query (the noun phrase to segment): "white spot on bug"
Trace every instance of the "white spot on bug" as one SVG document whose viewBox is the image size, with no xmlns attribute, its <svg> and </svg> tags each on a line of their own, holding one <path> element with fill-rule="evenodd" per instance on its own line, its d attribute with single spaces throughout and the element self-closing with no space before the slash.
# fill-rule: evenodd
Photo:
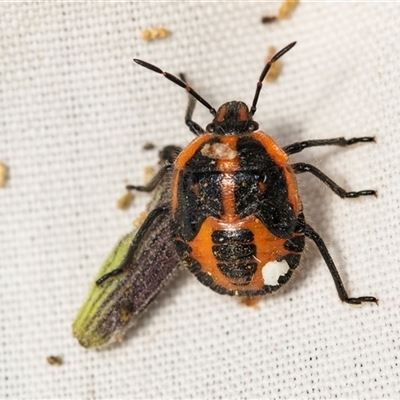
<svg viewBox="0 0 400 400">
<path fill-rule="evenodd" d="M 280 277 L 286 275 L 290 268 L 288 264 L 285 260 L 280 261 L 273 261 L 266 264 L 264 266 L 262 269 L 262 274 L 263 280 L 265 285 L 269 285 L 274 286 L 279 285 L 278 281 Z"/>
<path fill-rule="evenodd" d="M 222 159 L 230 160 L 234 159 L 237 155 L 237 151 L 230 148 L 230 146 L 226 144 L 222 143 L 215 143 L 211 144 L 211 145 L 208 143 L 204 145 L 204 146 L 201 150 L 201 154 L 206 157 L 217 160 Z"/>
</svg>

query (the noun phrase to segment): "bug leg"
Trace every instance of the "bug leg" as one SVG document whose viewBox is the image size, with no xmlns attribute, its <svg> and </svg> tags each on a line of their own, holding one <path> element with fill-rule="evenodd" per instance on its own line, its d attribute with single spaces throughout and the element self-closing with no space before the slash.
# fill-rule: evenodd
<svg viewBox="0 0 400 400">
<path fill-rule="evenodd" d="M 361 196 L 365 196 L 372 195 L 376 196 L 376 190 L 364 190 L 356 192 L 352 191 L 348 192 L 342 188 L 333 181 L 326 175 L 324 173 L 314 166 L 306 163 L 297 163 L 291 165 L 295 173 L 300 174 L 300 173 L 309 172 L 315 176 L 324 183 L 336 194 L 342 198 L 356 198 Z"/>
<path fill-rule="evenodd" d="M 196 135 L 199 135 L 205 133 L 204 129 L 198 124 L 192 120 L 192 117 L 194 109 L 196 104 L 196 100 L 193 96 L 189 94 L 188 97 L 188 103 L 185 114 L 185 124 L 189 127 L 190 131 Z M 180 73 L 179 76 L 182 81 L 186 83 L 186 80 L 184 74 Z"/>
<path fill-rule="evenodd" d="M 347 140 L 343 137 L 328 139 L 314 140 L 310 140 L 299 142 L 294 143 L 283 148 L 284 151 L 289 155 L 301 152 L 302 151 L 307 148 L 321 146 L 335 145 L 336 146 L 344 147 L 358 143 L 364 143 L 375 142 L 375 137 L 358 137 Z"/>
<path fill-rule="evenodd" d="M 132 259 L 132 258 L 140 243 L 149 229 L 157 218 L 169 212 L 169 207 L 165 205 L 154 209 L 148 215 L 146 219 L 139 229 L 135 237 L 131 243 L 127 252 L 124 260 L 119 267 L 101 277 L 96 281 L 96 285 L 100 285 L 104 282 L 110 278 L 118 275 L 124 272 L 126 268 L 128 268 Z"/>
<path fill-rule="evenodd" d="M 349 297 L 347 293 L 341 278 L 337 269 L 332 259 L 324 242 L 317 232 L 311 227 L 308 224 L 304 223 L 302 230 L 305 236 L 309 238 L 314 241 L 328 268 L 331 274 L 337 290 L 340 299 L 345 302 L 351 304 L 360 304 L 366 302 L 372 302 L 378 304 L 378 299 L 372 296 L 353 297 Z"/>
<path fill-rule="evenodd" d="M 160 164 L 161 166 L 174 164 L 175 161 L 178 155 L 182 152 L 182 148 L 174 145 L 167 145 L 159 152 Z"/>
<path fill-rule="evenodd" d="M 148 185 L 143 186 L 137 185 L 139 186 L 133 185 L 127 185 L 126 188 L 128 190 L 135 190 L 143 192 L 150 192 L 154 190 L 155 188 L 160 182 L 166 173 L 172 170 L 173 166 L 169 164 L 162 167 L 153 178 Z"/>
</svg>

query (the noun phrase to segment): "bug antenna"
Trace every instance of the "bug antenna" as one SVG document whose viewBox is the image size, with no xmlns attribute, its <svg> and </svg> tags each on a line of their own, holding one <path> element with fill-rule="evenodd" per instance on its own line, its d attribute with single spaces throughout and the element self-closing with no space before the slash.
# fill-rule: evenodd
<svg viewBox="0 0 400 400">
<path fill-rule="evenodd" d="M 216 114 L 216 110 L 202 97 L 193 89 L 180 79 L 173 75 L 167 72 L 161 70 L 160 68 L 142 60 L 137 59 L 133 59 L 136 63 L 155 72 L 163 75 L 163 76 L 177 85 L 183 88 L 192 96 L 209 110 L 214 117 Z"/>
<path fill-rule="evenodd" d="M 264 80 L 273 63 L 275 62 L 293 47 L 296 43 L 297 42 L 293 42 L 281 50 L 272 57 L 270 61 L 268 61 L 263 70 L 257 83 L 256 91 L 254 97 L 252 105 L 250 110 L 250 114 L 252 117 L 255 113 L 257 109 L 257 107 L 256 107 L 263 83 Z"/>
</svg>

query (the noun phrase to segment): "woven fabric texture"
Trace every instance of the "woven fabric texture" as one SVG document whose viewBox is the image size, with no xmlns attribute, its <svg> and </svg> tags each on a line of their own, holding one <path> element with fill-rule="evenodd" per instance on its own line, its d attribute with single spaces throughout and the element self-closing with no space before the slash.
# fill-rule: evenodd
<svg viewBox="0 0 400 400">
<path fill-rule="evenodd" d="M 0 160 L 10 168 L 6 186 L 0 189 L 0 398 L 146 399 L 365 398 L 399 398 L 400 320 L 399 216 L 400 42 L 400 3 L 301 2 L 290 18 L 266 25 L 260 23 L 262 16 L 276 13 L 282 2 L 19 3 L 0 3 L 0 105 Z M 160 76 L 131 62 L 136 56 L 172 73 L 184 72 L 193 87 L 215 107 L 231 99 L 250 103 L 270 45 L 279 49 L 296 39 L 298 44 L 282 60 L 283 69 L 277 80 L 262 89 L 255 120 L 282 145 L 308 139 L 375 135 L 377 144 L 362 144 L 347 148 L 312 148 L 292 159 L 312 162 L 347 190 L 378 189 L 378 197 L 342 200 L 312 176 L 299 176 L 299 188 L 308 222 L 323 236 L 351 296 L 374 295 L 380 299 L 379 305 L 351 306 L 340 302 L 327 267 L 313 244 L 308 243 L 303 262 L 295 277 L 278 294 L 264 298 L 255 308 L 240 306 L 236 300 L 208 290 L 186 271 L 179 273 L 122 343 L 103 350 L 87 351 L 71 335 L 71 324 L 99 267 L 118 239 L 132 229 L 132 221 L 143 210 L 150 197 L 138 193 L 131 208 L 124 212 L 115 207 L 127 183 L 143 183 L 143 167 L 157 165 L 157 150 L 168 144 L 186 145 L 194 138 L 182 121 L 187 100 L 185 91 Z M 144 29 L 161 26 L 172 32 L 166 39 L 146 42 L 139 37 Z M 208 111 L 198 104 L 194 118 L 202 127 L 211 121 Z M 61 355 L 64 364 L 56 368 L 45 361 L 49 355 Z M 155 142 L 156 150 L 143 151 L 144 143 Z"/>
</svg>

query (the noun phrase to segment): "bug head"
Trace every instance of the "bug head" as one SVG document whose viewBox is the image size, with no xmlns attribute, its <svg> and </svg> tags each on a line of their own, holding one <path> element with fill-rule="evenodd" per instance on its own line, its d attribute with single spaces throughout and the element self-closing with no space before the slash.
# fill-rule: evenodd
<svg viewBox="0 0 400 400">
<path fill-rule="evenodd" d="M 258 129 L 258 123 L 254 121 L 247 105 L 241 101 L 232 101 L 223 104 L 218 110 L 212 122 L 206 127 L 206 131 L 212 133 L 219 135 L 234 135 L 250 133 Z"/>
</svg>

